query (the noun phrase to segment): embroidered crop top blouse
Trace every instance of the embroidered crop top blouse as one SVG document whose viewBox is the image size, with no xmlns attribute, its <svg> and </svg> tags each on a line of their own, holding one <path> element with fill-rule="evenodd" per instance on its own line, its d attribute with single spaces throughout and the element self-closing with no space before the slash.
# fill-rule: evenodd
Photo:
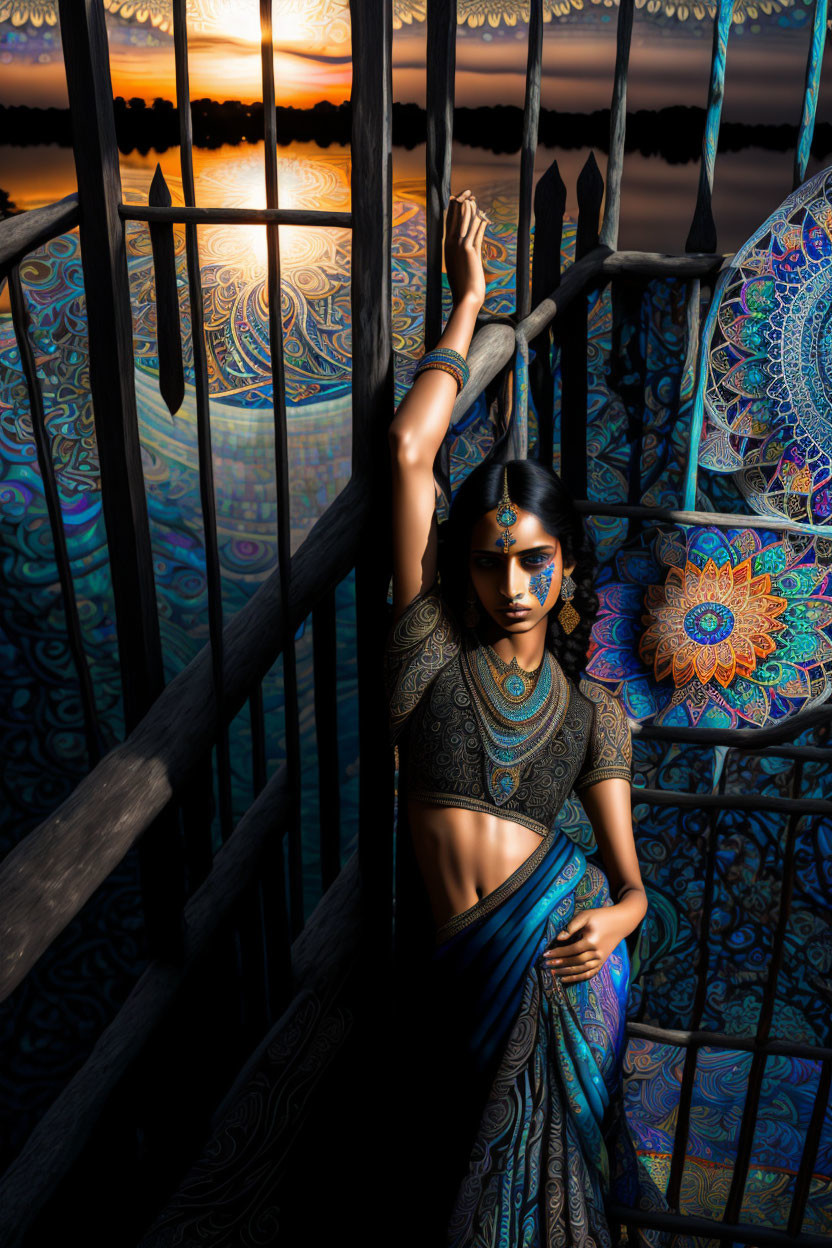
<svg viewBox="0 0 832 1248">
<path fill-rule="evenodd" d="M 412 601 L 390 631 L 384 658 L 391 738 L 400 748 L 407 795 L 427 803 L 477 810 L 507 818 L 545 836 L 571 789 L 578 792 L 607 777 L 631 778 L 632 749 L 629 725 L 619 701 L 599 684 L 583 679 L 576 685 L 563 671 L 548 649 L 538 673 L 526 673 L 515 664 L 505 665 L 490 647 L 481 643 L 471 631 L 459 629 L 436 588 Z"/>
</svg>

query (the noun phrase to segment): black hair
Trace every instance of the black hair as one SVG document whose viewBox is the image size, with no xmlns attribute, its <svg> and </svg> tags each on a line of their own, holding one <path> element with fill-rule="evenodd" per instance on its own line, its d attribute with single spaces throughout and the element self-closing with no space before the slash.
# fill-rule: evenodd
<svg viewBox="0 0 832 1248">
<path fill-rule="evenodd" d="M 564 565 L 576 564 L 571 574 L 576 586 L 572 604 L 581 618 L 572 633 L 565 633 L 557 618 L 557 609 L 550 610 L 547 619 L 546 643 L 568 676 L 577 680 L 586 663 L 591 631 L 599 605 L 594 583 L 597 565 L 593 546 L 586 533 L 582 517 L 561 479 L 553 470 L 534 460 L 514 459 L 506 463 L 486 462 L 472 470 L 457 491 L 449 511 L 448 519 L 440 528 L 439 559 L 440 584 L 443 597 L 459 621 L 464 619 L 465 600 L 468 589 L 471 533 L 476 523 L 484 514 L 497 508 L 503 493 L 504 468 L 507 472 L 508 495 L 516 505 L 538 517 L 546 531 L 559 540 Z"/>
</svg>

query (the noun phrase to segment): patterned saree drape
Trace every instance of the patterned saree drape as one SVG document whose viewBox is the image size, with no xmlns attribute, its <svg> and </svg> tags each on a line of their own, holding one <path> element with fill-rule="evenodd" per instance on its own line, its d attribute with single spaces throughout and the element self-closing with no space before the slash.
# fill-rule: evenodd
<svg viewBox="0 0 832 1248">
<path fill-rule="evenodd" d="M 421 1242 L 455 1248 L 610 1248 L 616 1241 L 604 1211 L 609 1200 L 661 1209 L 663 1200 L 639 1165 L 624 1119 L 621 1077 L 630 968 L 626 943 L 622 940 L 595 977 L 565 986 L 543 967 L 539 957 L 578 909 L 612 904 L 606 875 L 556 827 L 528 859 L 496 890 L 440 928 L 427 963 L 410 1034 L 421 1078 L 408 1129 L 421 1142 L 409 1165 L 425 1174 L 419 1200 L 435 1200 L 434 1239 L 421 1232 Z M 630 1234 L 630 1242 L 669 1246 L 671 1239 L 658 1233 Z"/>
</svg>

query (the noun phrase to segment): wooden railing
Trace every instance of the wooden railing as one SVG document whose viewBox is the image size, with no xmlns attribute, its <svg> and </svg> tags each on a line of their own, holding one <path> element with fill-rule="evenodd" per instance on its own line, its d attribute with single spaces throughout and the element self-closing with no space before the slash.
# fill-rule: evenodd
<svg viewBox="0 0 832 1248">
<path fill-rule="evenodd" d="M 322 881 L 326 895 L 351 896 L 377 960 L 391 958 L 394 778 L 378 664 L 384 639 L 390 555 L 384 544 L 387 489 L 385 428 L 394 409 L 391 317 L 392 131 L 391 14 L 389 0 L 353 0 L 352 205 L 349 214 L 278 207 L 271 3 L 260 0 L 267 199 L 264 210 L 195 207 L 185 0 L 172 0 L 184 205 L 174 207 L 159 173 L 144 207 L 122 201 L 102 0 L 60 0 L 61 15 L 79 194 L 0 224 L 0 276 L 9 278 L 13 321 L 30 400 L 73 656 L 82 694 L 91 771 L 68 799 L 0 864 L 1 993 L 8 995 L 135 843 L 140 846 L 145 920 L 153 961 L 81 1070 L 57 1099 L 0 1185 L 0 1240 L 18 1243 L 81 1152 L 109 1098 L 179 995 L 186 978 L 224 924 L 240 921 L 240 906 L 259 879 L 264 903 L 253 930 L 255 982 L 268 1002 L 266 1025 L 276 1025 L 298 987 L 292 952 L 304 930 L 299 803 L 300 749 L 293 635 L 302 621 L 313 614 L 316 720 L 321 765 Z M 763 730 L 715 730 L 635 725 L 635 736 L 767 752 L 793 759 L 791 793 L 778 799 L 633 788 L 633 803 L 697 806 L 710 812 L 696 998 L 689 1032 L 629 1023 L 629 1034 L 686 1048 L 668 1195 L 670 1215 L 615 1208 L 621 1222 L 746 1243 L 812 1244 L 826 1242 L 800 1233 L 832 1076 L 832 1050 L 770 1039 L 779 960 L 772 958 L 756 1035 L 742 1038 L 702 1030 L 716 851 L 715 809 L 780 809 L 787 818 L 786 867 L 777 934 L 789 918 L 798 820 L 832 814 L 832 802 L 801 797 L 802 764 L 832 751 L 788 744 L 803 731 L 831 719 L 826 707 Z M 686 367 L 695 371 L 702 282 L 712 290 L 728 258 L 717 252 L 711 198 L 732 4 L 721 0 L 717 11 L 699 187 L 685 255 L 617 251 L 633 0 L 620 0 L 604 217 L 598 232 L 603 183 L 592 156 L 579 178 L 576 262 L 559 272 L 565 192 L 555 162 L 534 187 L 535 247 L 529 274 L 533 171 L 540 103 L 542 5 L 532 0 L 520 178 L 515 316 L 481 319 L 468 355 L 471 378 L 454 405 L 455 424 L 493 381 L 512 368 L 531 386 L 538 418 L 538 455 L 550 463 L 554 441 L 550 335 L 562 346 L 562 463 L 585 514 L 627 517 L 632 526 L 658 521 L 803 531 L 806 526 L 774 519 L 642 506 L 637 467 L 627 503 L 606 504 L 586 499 L 586 345 L 589 302 L 605 284 L 629 291 L 630 306 L 614 299 L 614 318 L 638 307 L 648 278 L 671 275 L 686 280 Z M 267 279 L 278 493 L 278 568 L 233 619 L 222 618 L 197 224 L 261 223 L 268 229 Z M 79 224 L 90 342 L 90 377 L 114 587 L 127 737 L 104 757 L 84 655 L 18 264 L 23 256 Z M 174 411 L 184 387 L 172 245 L 173 224 L 185 224 L 210 625 L 210 643 L 164 688 L 145 498 L 140 466 L 124 229 L 127 221 L 147 221 L 153 246 L 159 331 L 160 391 Z M 352 229 L 353 475 L 291 558 L 278 234 L 280 224 Z M 738 1223 L 767 1053 L 815 1057 L 822 1069 L 785 1235 Z M 698 1050 L 704 1044 L 754 1052 L 731 1191 L 722 1222 L 677 1213 Z M 428 6 L 426 349 L 441 333 L 441 242 L 450 185 L 456 0 L 437 0 Z M 356 570 L 361 776 L 358 858 L 340 866 L 335 715 L 335 586 Z M 248 700 L 251 718 L 254 803 L 233 828 L 227 726 Z M 284 662 L 287 760 L 271 779 L 267 775 L 261 680 L 280 653 Z M 797 144 L 795 186 L 805 174 L 816 106 L 827 4 L 817 0 Z M 184 813 L 191 873 L 200 884 L 183 906 L 184 884 L 167 853 L 178 808 Z M 525 455 L 529 445 L 524 384 L 498 446 Z M 222 848 L 212 861 L 210 845 L 212 753 L 216 747 Z M 437 460 L 437 479 L 449 489 L 448 447 Z M 283 837 L 288 839 L 288 890 L 283 877 Z"/>
</svg>

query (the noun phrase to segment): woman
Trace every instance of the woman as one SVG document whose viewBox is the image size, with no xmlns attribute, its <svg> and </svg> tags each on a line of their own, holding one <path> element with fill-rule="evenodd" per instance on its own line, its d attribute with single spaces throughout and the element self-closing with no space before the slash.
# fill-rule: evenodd
<svg viewBox="0 0 832 1248">
<path fill-rule="evenodd" d="M 410 1096 L 402 1115 L 408 1218 L 397 1226 L 396 1242 L 461 1245 L 604 1245 L 614 1241 L 604 1210 L 609 1198 L 661 1207 L 659 1194 L 640 1176 L 621 1110 L 621 1072 L 629 966 L 626 941 L 648 909 L 634 844 L 630 808 L 631 740 L 620 704 L 605 689 L 579 678 L 598 601 L 592 586 L 593 561 L 579 515 L 555 473 L 531 461 L 480 465 L 463 483 L 452 504 L 440 555 L 432 468 L 467 368 L 465 358 L 486 292 L 480 248 L 487 220 L 468 189 L 449 200 L 444 255 L 454 306 L 437 349 L 426 356 L 390 427 L 393 487 L 393 625 L 385 658 L 393 739 L 399 748 L 400 784 L 400 878 L 410 861 L 430 909 L 432 949 L 416 950 L 402 977 L 401 1064 Z M 603 862 L 602 872 L 557 826 L 557 813 L 574 786 L 592 823 Z M 402 945 L 417 930 L 402 887 L 396 915 Z"/>
</svg>

